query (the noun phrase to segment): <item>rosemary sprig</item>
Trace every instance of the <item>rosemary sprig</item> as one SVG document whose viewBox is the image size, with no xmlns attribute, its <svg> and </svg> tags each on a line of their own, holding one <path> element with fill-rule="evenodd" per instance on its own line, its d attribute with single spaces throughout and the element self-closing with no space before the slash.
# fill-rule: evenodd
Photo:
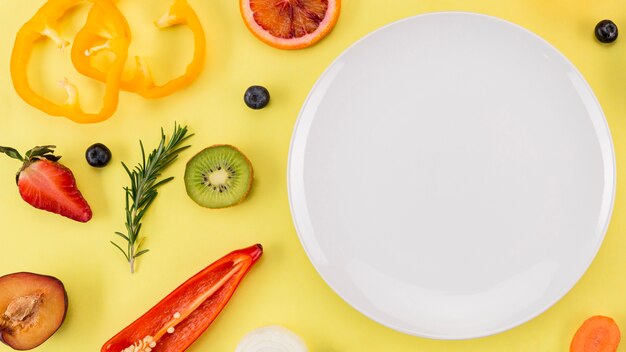
<svg viewBox="0 0 626 352">
<path fill-rule="evenodd" d="M 167 143 L 165 134 L 161 128 L 161 140 L 157 148 L 148 155 L 147 160 L 142 141 L 140 141 L 142 160 L 132 171 L 122 161 L 122 165 L 129 176 L 131 183 L 129 187 L 124 187 L 125 193 L 125 220 L 126 234 L 119 232 L 114 232 L 127 242 L 126 250 L 113 241 L 110 242 L 123 253 L 130 266 L 130 271 L 134 274 L 135 259 L 148 252 L 148 249 L 142 249 L 143 237 L 139 237 L 142 226 L 142 221 L 146 212 L 158 194 L 157 188 L 171 181 L 175 177 L 170 177 L 157 181 L 163 171 L 177 158 L 179 153 L 189 147 L 189 145 L 182 146 L 180 145 L 194 134 L 187 135 L 187 127 L 182 127 L 175 122 L 173 134 Z"/>
</svg>

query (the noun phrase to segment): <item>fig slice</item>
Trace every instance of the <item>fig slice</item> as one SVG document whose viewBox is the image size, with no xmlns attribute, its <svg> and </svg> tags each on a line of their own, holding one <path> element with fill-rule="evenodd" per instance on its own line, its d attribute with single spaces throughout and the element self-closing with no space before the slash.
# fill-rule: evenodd
<svg viewBox="0 0 626 352">
<path fill-rule="evenodd" d="M 16 350 L 28 350 L 39 346 L 55 333 L 64 321 L 68 306 L 67 293 L 62 282 L 55 277 L 25 272 L 19 272 L 0 277 L 0 341 Z"/>
</svg>

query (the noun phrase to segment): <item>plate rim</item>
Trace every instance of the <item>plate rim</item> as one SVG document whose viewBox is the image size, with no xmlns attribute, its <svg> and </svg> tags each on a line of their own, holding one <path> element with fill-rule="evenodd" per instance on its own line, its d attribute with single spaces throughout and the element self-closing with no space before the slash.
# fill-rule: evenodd
<svg viewBox="0 0 626 352">
<path fill-rule="evenodd" d="M 434 11 L 421 13 L 390 22 L 367 33 L 341 51 L 323 71 L 310 89 L 300 109 L 293 128 L 290 141 L 286 173 L 287 179 L 287 189 L 290 213 L 293 224 L 300 243 L 306 254 L 309 262 L 328 287 L 347 304 L 358 312 L 374 322 L 399 332 L 418 337 L 439 340 L 465 340 L 491 336 L 507 331 L 531 321 L 551 308 L 568 294 L 573 289 L 586 273 L 595 259 L 606 237 L 613 216 L 617 184 L 617 175 L 615 149 L 610 127 L 603 109 L 595 93 L 578 68 L 559 50 L 547 40 L 530 30 L 518 24 L 502 18 L 478 12 L 464 11 Z M 602 133 L 606 134 L 610 161 L 603 164 L 605 171 L 611 171 L 605 174 L 605 179 L 610 178 L 610 197 L 606 217 L 603 222 L 600 235 L 594 248 L 589 252 L 590 256 L 582 262 L 584 269 L 566 290 L 561 294 L 556 296 L 543 307 L 532 314 L 513 323 L 504 325 L 499 328 L 489 330 L 479 334 L 454 335 L 421 333 L 383 321 L 361 308 L 336 289 L 313 261 L 311 251 L 301 233 L 301 229 L 295 216 L 292 174 L 294 147 L 298 130 L 303 120 L 303 114 L 315 91 L 341 59 L 356 46 L 382 31 L 401 23 L 431 16 L 446 16 L 449 15 L 458 15 L 476 17 L 480 17 L 514 27 L 542 43 L 549 48 L 574 72 L 584 85 L 584 89 L 589 92 L 593 99 L 593 103 L 601 115 L 600 122 Z"/>
</svg>

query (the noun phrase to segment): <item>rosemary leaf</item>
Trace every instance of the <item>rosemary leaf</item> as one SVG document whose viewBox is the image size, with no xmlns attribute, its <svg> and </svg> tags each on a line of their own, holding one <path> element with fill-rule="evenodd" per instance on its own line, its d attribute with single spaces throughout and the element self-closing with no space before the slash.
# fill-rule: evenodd
<svg viewBox="0 0 626 352">
<path fill-rule="evenodd" d="M 139 251 L 137 254 L 135 254 L 134 258 L 136 258 L 149 251 L 149 249 L 147 249 Z"/>
<path fill-rule="evenodd" d="M 126 253 L 119 245 L 112 241 L 110 241 L 111 243 L 112 244 L 117 248 L 123 253 L 127 260 L 129 260 L 128 255 Z"/>
<path fill-rule="evenodd" d="M 115 232 L 115 234 L 123 238 L 127 241 L 130 241 L 128 237 L 122 233 L 118 232 Z"/>
<path fill-rule="evenodd" d="M 174 177 L 169 177 L 157 182 L 163 171 L 178 158 L 178 154 L 188 148 L 190 145 L 180 145 L 194 134 L 187 134 L 187 126 L 182 127 L 175 122 L 172 137 L 168 140 L 162 128 L 159 146 L 146 156 L 143 141 L 139 141 L 141 152 L 141 162 L 131 170 L 123 161 L 122 165 L 130 180 L 130 186 L 123 188 L 125 192 L 125 222 L 126 234 L 117 231 L 114 233 L 127 242 L 127 251 L 123 250 L 121 246 L 112 241 L 110 242 L 123 253 L 130 266 L 131 274 L 135 269 L 135 259 L 149 251 L 148 249 L 140 249 L 144 237 L 140 236 L 142 222 L 147 210 L 157 197 L 158 193 L 157 188 L 171 181 Z"/>
</svg>

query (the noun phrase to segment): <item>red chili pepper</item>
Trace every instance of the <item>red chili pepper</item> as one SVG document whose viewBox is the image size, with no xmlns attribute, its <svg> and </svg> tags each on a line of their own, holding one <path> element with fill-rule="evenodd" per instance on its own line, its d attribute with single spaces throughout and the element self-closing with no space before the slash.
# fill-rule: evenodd
<svg viewBox="0 0 626 352">
<path fill-rule="evenodd" d="M 210 265 L 189 279 L 163 299 L 147 312 L 108 341 L 102 347 L 101 352 L 125 352 L 129 351 L 140 352 L 181 352 L 188 348 L 208 327 L 222 310 L 245 275 L 262 254 L 263 250 L 259 243 L 250 247 L 234 251 L 228 254 Z"/>
</svg>

